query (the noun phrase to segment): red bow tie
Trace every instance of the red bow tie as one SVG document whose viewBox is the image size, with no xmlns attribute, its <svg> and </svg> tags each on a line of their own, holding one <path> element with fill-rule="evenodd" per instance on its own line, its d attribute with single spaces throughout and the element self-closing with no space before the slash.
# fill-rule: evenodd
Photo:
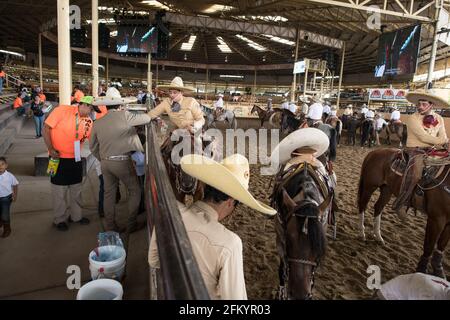
<svg viewBox="0 0 450 320">
<path fill-rule="evenodd" d="M 423 125 L 428 128 L 437 126 L 439 123 L 439 121 L 432 115 L 428 115 L 424 117 L 423 121 Z"/>
</svg>

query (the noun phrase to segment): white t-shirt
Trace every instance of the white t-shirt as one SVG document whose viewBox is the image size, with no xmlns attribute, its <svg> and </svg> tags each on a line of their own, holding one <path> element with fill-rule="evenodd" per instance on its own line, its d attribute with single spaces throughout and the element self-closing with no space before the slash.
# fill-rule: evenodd
<svg viewBox="0 0 450 320">
<path fill-rule="evenodd" d="M 330 106 L 329 105 L 325 105 L 323 108 L 323 113 L 325 113 L 330 114 L 331 110 Z"/>
<path fill-rule="evenodd" d="M 224 103 L 222 98 L 220 97 L 216 102 L 215 100 L 214 107 L 217 108 L 222 108 L 224 107 Z"/>
<path fill-rule="evenodd" d="M 307 117 L 307 118 L 315 120 L 321 120 L 322 118 L 323 111 L 323 107 L 321 103 L 314 103 L 309 107 L 309 111 Z"/>
<path fill-rule="evenodd" d="M 390 120 L 400 120 L 400 111 L 396 110 L 391 113 L 391 117 Z"/>
<path fill-rule="evenodd" d="M 17 185 L 19 184 L 17 180 L 14 175 L 5 170 L 5 172 L 4 173 L 0 175 L 0 197 L 5 197 L 11 195 L 13 192 L 12 187 Z"/>
<path fill-rule="evenodd" d="M 376 130 L 378 130 L 382 129 L 383 125 L 388 123 L 382 118 L 378 118 L 378 120 L 377 118 L 375 122 L 376 124 Z"/>
<path fill-rule="evenodd" d="M 361 113 L 365 115 L 366 115 L 369 110 L 368 108 L 364 107 L 361 109 Z"/>
<path fill-rule="evenodd" d="M 289 103 L 288 110 L 294 114 L 296 114 L 297 108 L 297 106 L 293 103 L 291 103 L 290 105 Z"/>
<path fill-rule="evenodd" d="M 367 110 L 366 117 L 367 118 L 369 118 L 373 119 L 375 116 L 375 112 L 371 110 L 369 110 L 368 112 Z"/>
<path fill-rule="evenodd" d="M 281 105 L 281 109 L 289 109 L 289 103 L 287 102 L 283 102 Z"/>
</svg>

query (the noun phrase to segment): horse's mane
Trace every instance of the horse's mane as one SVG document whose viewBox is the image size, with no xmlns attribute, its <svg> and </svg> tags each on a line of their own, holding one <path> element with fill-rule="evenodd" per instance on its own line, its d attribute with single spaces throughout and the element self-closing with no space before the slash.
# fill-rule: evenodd
<svg viewBox="0 0 450 320">
<path fill-rule="evenodd" d="M 303 232 L 302 229 L 306 217 L 313 217 L 308 220 L 308 230 L 307 237 L 310 243 L 311 249 L 319 259 L 324 256 L 326 247 L 326 236 L 323 228 L 320 222 L 317 218 L 320 214 L 318 206 L 312 204 L 297 208 L 296 213 L 303 216 L 296 216 L 297 221 L 300 228 L 298 232 Z M 319 203 L 321 202 L 318 196 L 320 193 L 320 189 L 316 184 L 313 178 L 305 172 L 306 168 L 297 172 L 291 177 L 289 182 L 285 186 L 285 190 L 292 199 L 301 191 L 303 191 L 306 199 L 313 199 Z M 281 205 L 283 202 L 283 197 L 281 191 L 278 196 L 278 200 Z M 281 206 L 280 210 L 286 210 L 286 206 Z M 299 205 L 304 201 L 301 201 L 296 203 Z"/>
</svg>

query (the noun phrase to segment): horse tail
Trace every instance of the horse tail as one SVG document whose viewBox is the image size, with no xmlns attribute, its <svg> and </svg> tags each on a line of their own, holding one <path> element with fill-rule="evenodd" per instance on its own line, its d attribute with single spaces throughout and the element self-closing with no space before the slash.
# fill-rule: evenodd
<svg viewBox="0 0 450 320">
<path fill-rule="evenodd" d="M 364 173 L 366 172 L 368 165 L 368 160 L 370 157 L 370 153 L 364 160 L 361 168 L 360 175 L 359 183 L 358 188 L 357 200 L 357 204 L 359 212 L 361 212 L 366 209 L 365 208 L 362 202 L 362 197 L 364 190 Z"/>
<path fill-rule="evenodd" d="M 336 126 L 336 130 L 339 136 L 340 134 L 341 136 L 342 130 L 342 121 L 340 120 L 338 120 Z"/>
<path fill-rule="evenodd" d="M 337 146 L 336 128 L 331 128 L 330 130 L 330 134 L 329 159 L 330 161 L 334 161 L 336 160 Z"/>
</svg>

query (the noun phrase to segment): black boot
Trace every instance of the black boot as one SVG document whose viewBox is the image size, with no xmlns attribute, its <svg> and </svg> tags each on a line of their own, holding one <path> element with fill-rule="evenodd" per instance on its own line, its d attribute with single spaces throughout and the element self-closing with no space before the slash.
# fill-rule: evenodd
<svg viewBox="0 0 450 320">
<path fill-rule="evenodd" d="M 11 233 L 10 223 L 4 223 L 3 226 L 4 230 L 2 236 L 4 238 L 8 237 Z"/>
<path fill-rule="evenodd" d="M 446 281 L 446 277 L 443 268 L 442 262 L 443 256 L 443 252 L 439 251 L 440 250 L 435 250 L 431 259 L 431 265 L 433 270 L 432 274 L 435 276 L 442 278 Z"/>
</svg>

